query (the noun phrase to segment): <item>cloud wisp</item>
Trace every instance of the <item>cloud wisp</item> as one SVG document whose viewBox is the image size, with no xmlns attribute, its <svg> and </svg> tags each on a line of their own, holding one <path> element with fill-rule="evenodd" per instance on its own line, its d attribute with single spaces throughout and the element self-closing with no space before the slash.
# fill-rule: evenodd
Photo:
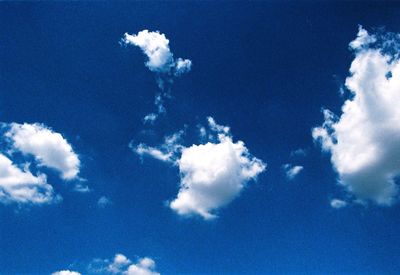
<svg viewBox="0 0 400 275">
<path fill-rule="evenodd" d="M 202 127 L 203 131 L 209 132 L 205 135 L 210 139 L 205 143 L 201 144 L 194 144 L 188 147 L 181 144 L 181 140 L 182 132 L 166 137 L 164 142 L 161 146 L 155 147 L 150 147 L 144 144 L 140 144 L 136 146 L 131 146 L 134 152 L 141 156 L 147 155 L 162 161 L 169 163 L 178 168 L 181 178 L 179 191 L 175 199 L 169 202 L 169 207 L 178 214 L 184 216 L 189 216 L 198 215 L 206 219 L 212 219 L 217 217 L 216 213 L 221 207 L 225 206 L 238 196 L 249 181 L 256 180 L 258 175 L 264 171 L 266 167 L 265 163 L 259 159 L 251 155 L 243 141 L 234 142 L 229 127 L 217 124 L 213 118 L 208 117 L 208 130 Z"/>
<path fill-rule="evenodd" d="M 97 204 L 97 206 L 100 208 L 105 208 L 111 205 L 112 205 L 112 201 L 107 197 L 106 196 L 102 196 L 98 199 Z"/>
<path fill-rule="evenodd" d="M 312 135 L 314 140 L 320 143 L 323 151 L 331 153 L 331 162 L 339 177 L 339 184 L 360 203 L 372 202 L 382 206 L 390 206 L 398 200 L 398 187 L 396 178 L 400 175 L 400 124 L 400 109 L 398 105 L 400 101 L 400 64 L 399 60 L 400 34 L 384 33 L 370 34 L 360 26 L 356 39 L 349 44 L 350 48 L 354 53 L 355 57 L 350 67 L 350 76 L 346 78 L 345 86 L 351 93 L 351 97 L 344 102 L 341 115 L 337 116 L 329 110 L 323 109 L 324 121 L 322 126 L 312 129 Z"/>
<path fill-rule="evenodd" d="M 335 209 L 340 209 L 346 207 L 348 203 L 346 201 L 339 199 L 332 199 L 330 202 L 330 206 Z"/>
<path fill-rule="evenodd" d="M 283 167 L 282 167 L 285 173 L 287 179 L 289 180 L 293 180 L 304 168 L 303 166 L 297 165 L 288 164 L 284 164 Z"/>
<path fill-rule="evenodd" d="M 164 103 L 165 99 L 170 97 L 170 86 L 173 82 L 174 78 L 186 73 L 190 71 L 192 66 L 192 61 L 188 59 L 178 58 L 175 59 L 173 54 L 170 49 L 169 45 L 169 41 L 166 36 L 158 31 L 154 31 L 143 30 L 135 34 L 131 34 L 125 33 L 121 41 L 122 45 L 131 45 L 139 47 L 146 56 L 147 58 L 145 65 L 148 69 L 156 74 L 157 83 L 160 90 L 161 91 L 155 95 L 155 104 L 157 108 L 156 112 L 146 115 L 144 119 L 144 123 L 154 123 L 160 114 L 166 113 Z"/>
</svg>

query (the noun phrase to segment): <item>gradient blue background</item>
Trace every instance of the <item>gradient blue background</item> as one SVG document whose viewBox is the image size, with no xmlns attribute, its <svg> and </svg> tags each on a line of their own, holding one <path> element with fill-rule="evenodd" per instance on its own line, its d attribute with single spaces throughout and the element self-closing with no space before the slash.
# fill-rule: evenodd
<svg viewBox="0 0 400 275">
<path fill-rule="evenodd" d="M 381 27 L 400 33 L 400 5 L 396 3 L 331 3 L 293 2 L 219 3 L 208 2 L 144 3 L 2 3 L 0 8 L 0 120 L 6 122 L 41 122 L 64 134 L 82 159 L 81 175 L 93 191 L 86 194 L 75 193 L 49 170 L 49 181 L 64 198 L 62 204 L 25 208 L 0 205 L 0 274 L 48 274 L 54 271 L 68 268 L 85 273 L 86 266 L 94 258 L 111 258 L 117 251 L 131 258 L 149 256 L 156 261 L 158 271 L 165 274 L 249 274 L 305 272 L 330 274 L 344 272 L 400 274 L 400 218 L 398 205 L 391 208 L 363 207 L 349 207 L 338 211 L 329 207 L 329 199 L 343 195 L 329 160 L 312 141 L 311 128 L 322 123 L 321 107 L 327 107 L 338 113 L 344 99 L 338 91 L 346 76 L 353 57 L 347 44 L 355 38 L 359 23 L 369 30 Z M 148 157 L 143 162 L 127 147 L 131 140 L 155 145 L 167 134 L 183 128 L 185 124 L 193 128 L 211 114 L 218 123 L 230 126 L 235 139 L 244 141 L 252 154 L 269 164 L 267 170 L 234 201 L 220 212 L 220 218 L 210 222 L 180 218 L 163 204 L 176 195 L 179 181 L 178 170 Z M 118 42 L 125 32 L 136 33 L 142 29 L 157 30 L 165 33 L 175 56 L 192 59 L 192 71 L 176 80 L 172 88 L 173 97 L 166 105 L 168 114 L 154 127 L 142 125 L 142 118 L 154 109 L 153 101 L 157 88 L 154 75 L 144 65 L 144 57 L 139 49 L 121 47 Z M 288 162 L 304 166 L 304 171 L 292 182 L 286 180 L 280 165 Z M 95 206 L 98 198 L 104 195 L 114 203 L 102 210 Z M 290 152 L 299 148 L 307 149 L 307 157 L 290 158 Z M 187 142 L 196 142 L 195 135 L 188 135 Z"/>
</svg>

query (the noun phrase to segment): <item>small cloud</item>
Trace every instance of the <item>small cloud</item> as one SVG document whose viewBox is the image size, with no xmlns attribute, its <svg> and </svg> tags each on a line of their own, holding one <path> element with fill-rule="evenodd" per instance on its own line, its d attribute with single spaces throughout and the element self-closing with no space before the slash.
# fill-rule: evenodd
<svg viewBox="0 0 400 275">
<path fill-rule="evenodd" d="M 185 131 L 182 130 L 178 132 L 164 138 L 164 142 L 161 146 L 157 147 L 152 147 L 142 143 L 136 146 L 132 144 L 129 145 L 132 150 L 137 154 L 142 157 L 143 156 L 150 156 L 161 161 L 174 163 L 176 160 L 176 156 L 180 151 L 182 149 L 182 145 L 180 144 L 181 138 Z"/>
<path fill-rule="evenodd" d="M 88 193 L 92 190 L 87 185 L 80 183 L 76 183 L 73 189 L 73 191 L 75 191 L 81 193 Z"/>
<path fill-rule="evenodd" d="M 112 201 L 108 198 L 105 196 L 101 196 L 103 197 L 100 197 L 97 203 L 98 207 L 100 208 L 104 208 L 112 204 Z"/>
<path fill-rule="evenodd" d="M 304 149 L 300 148 L 298 149 L 297 149 L 291 152 L 290 155 L 292 157 L 305 157 L 307 155 L 307 151 Z"/>
<path fill-rule="evenodd" d="M 347 206 L 347 202 L 339 199 L 332 199 L 330 202 L 331 207 L 337 209 L 343 208 Z"/>
<path fill-rule="evenodd" d="M 95 259 L 89 264 L 88 271 L 91 273 L 108 274 L 131 275 L 161 275 L 156 270 L 155 272 L 156 266 L 155 261 L 148 257 L 140 258 L 135 262 L 129 259 L 124 255 L 118 252 L 113 259 Z"/>
<path fill-rule="evenodd" d="M 202 140 L 206 140 L 207 138 L 207 131 L 205 127 L 199 124 L 200 125 L 197 125 L 199 136 L 200 139 Z"/>
<path fill-rule="evenodd" d="M 81 275 L 81 273 L 74 271 L 66 270 L 62 270 L 60 271 L 54 272 L 50 275 Z"/>
<path fill-rule="evenodd" d="M 360 24 L 357 35 L 357 38 L 349 43 L 350 48 L 354 50 L 359 50 L 363 48 L 367 48 L 369 44 L 374 43 L 378 40 L 377 39 L 374 35 L 370 35 Z"/>
<path fill-rule="evenodd" d="M 292 180 L 305 168 L 302 166 L 294 166 L 291 164 L 286 164 L 282 166 L 286 175 L 286 177 L 288 180 Z"/>
<path fill-rule="evenodd" d="M 154 113 L 149 113 L 151 114 L 146 115 L 143 120 L 145 124 L 153 124 L 156 119 L 158 118 L 158 114 Z"/>
<path fill-rule="evenodd" d="M 175 76 L 179 76 L 190 71 L 191 70 L 192 62 L 191 60 L 187 59 L 178 58 L 178 59 L 176 62 Z"/>
</svg>

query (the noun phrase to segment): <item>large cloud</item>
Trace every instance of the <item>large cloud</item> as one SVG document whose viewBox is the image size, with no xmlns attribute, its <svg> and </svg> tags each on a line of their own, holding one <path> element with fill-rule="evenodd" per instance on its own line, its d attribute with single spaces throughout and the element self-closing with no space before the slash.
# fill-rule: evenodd
<svg viewBox="0 0 400 275">
<path fill-rule="evenodd" d="M 400 110 L 399 106 L 400 98 L 400 67 L 398 55 L 400 37 L 398 34 L 386 33 L 371 35 L 364 29 L 360 27 L 357 38 L 350 43 L 350 47 L 356 54 L 350 68 L 350 75 L 346 80 L 346 87 L 351 93 L 351 97 L 345 101 L 342 107 L 342 114 L 338 117 L 328 110 L 324 110 L 325 121 L 322 126 L 314 129 L 312 133 L 314 139 L 321 142 L 323 150 L 330 152 L 333 166 L 339 175 L 339 182 L 350 194 L 354 195 L 357 201 L 363 203 L 371 201 L 379 205 L 391 205 L 398 199 L 398 186 L 395 178 L 400 175 Z"/>
<path fill-rule="evenodd" d="M 48 184 L 46 175 L 41 171 L 43 166 L 52 168 L 60 172 L 62 179 L 67 180 L 78 179 L 80 164 L 78 156 L 72 149 L 71 145 L 60 134 L 53 131 L 42 124 L 30 124 L 26 123 L 22 124 L 14 123 L 8 124 L 2 123 L 3 130 L 6 129 L 1 141 L 4 146 L 3 150 L 7 151 L 7 155 L 0 152 L 0 202 L 5 203 L 9 203 L 13 202 L 21 204 L 25 203 L 40 204 L 55 202 L 60 201 L 61 196 L 55 195 L 52 185 Z M 80 183 L 74 188 L 81 192 L 89 189 Z M 30 170 L 30 166 L 34 166 L 38 172 L 35 176 Z M 32 155 L 35 160 L 31 163 L 29 162 L 28 155 Z M 17 152 L 22 154 L 22 158 L 15 156 Z"/>
<path fill-rule="evenodd" d="M 194 145 L 187 147 L 177 143 L 178 140 L 175 135 L 168 137 L 163 145 L 157 148 L 153 147 L 147 147 L 143 144 L 138 145 L 134 151 L 140 155 L 149 155 L 160 160 L 172 163 L 178 167 L 181 175 L 180 189 L 175 199 L 170 202 L 170 207 L 180 215 L 199 215 L 206 219 L 215 218 L 217 210 L 231 202 L 234 198 L 238 196 L 248 181 L 256 179 L 258 175 L 265 170 L 265 164 L 260 160 L 252 156 L 242 141 L 233 142 L 229 127 L 219 125 L 210 117 L 208 119 L 209 129 L 211 133 L 208 136 L 215 140 L 204 144 Z M 213 138 L 213 133 L 218 136 Z M 204 133 L 206 128 L 202 128 Z"/>
<path fill-rule="evenodd" d="M 139 47 L 147 57 L 148 59 L 145 64 L 149 69 L 151 71 L 157 73 L 157 82 L 161 92 L 156 94 L 155 99 L 155 104 L 157 108 L 157 112 L 148 114 L 144 118 L 144 123 L 152 123 L 157 119 L 160 114 L 165 114 L 164 100 L 169 97 L 169 90 L 168 86 L 173 83 L 174 77 L 178 77 L 190 71 L 192 66 L 192 60 L 179 58 L 175 59 L 169 47 L 169 41 L 164 34 L 157 31 L 153 32 L 148 30 L 144 30 L 132 35 L 127 33 L 126 32 L 121 42 L 125 45 L 133 45 Z"/>
<path fill-rule="evenodd" d="M 11 123 L 9 131 L 4 135 L 12 140 L 12 144 L 15 149 L 27 155 L 33 155 L 40 165 L 55 169 L 60 172 L 63 179 L 68 180 L 77 178 L 80 166 L 80 161 L 77 155 L 73 150 L 72 147 L 62 135 L 53 131 L 42 124 L 30 124 L 26 123 L 22 124 L 15 123 Z"/>
<path fill-rule="evenodd" d="M 35 177 L 26 166 L 23 170 L 13 164 L 9 158 L 0 153 L 0 202 L 7 203 L 13 202 L 20 203 L 27 203 L 40 204 L 52 202 L 55 198 L 52 186 L 47 183 L 46 177 L 43 173 Z"/>
</svg>

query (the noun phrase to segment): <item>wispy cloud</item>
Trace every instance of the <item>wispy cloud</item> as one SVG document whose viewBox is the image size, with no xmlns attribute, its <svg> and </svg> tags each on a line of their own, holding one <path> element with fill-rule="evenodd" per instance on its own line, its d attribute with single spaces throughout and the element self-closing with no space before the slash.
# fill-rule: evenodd
<svg viewBox="0 0 400 275">
<path fill-rule="evenodd" d="M 173 54 L 170 49 L 169 45 L 169 41 L 166 36 L 158 31 L 152 32 L 154 31 L 143 30 L 134 35 L 126 33 L 125 34 L 121 42 L 125 45 L 131 45 L 139 47 L 147 57 L 147 60 L 145 64 L 152 72 L 156 73 L 158 87 L 161 91 L 161 93 L 157 94 L 155 98 L 155 104 L 157 108 L 156 112 L 146 115 L 144 119 L 144 123 L 152 123 L 157 119 L 160 114 L 164 114 L 166 111 L 164 105 L 164 100 L 169 97 L 170 92 L 169 87 L 173 82 L 173 79 L 182 75 L 190 71 L 192 66 L 192 60 L 180 58 L 175 59 Z"/>
<path fill-rule="evenodd" d="M 304 168 L 303 166 L 297 165 L 288 164 L 284 164 L 283 167 L 283 169 L 285 173 L 287 179 L 289 180 L 293 180 Z"/>
<path fill-rule="evenodd" d="M 347 202 L 343 200 L 337 199 L 332 199 L 330 202 L 331 207 L 337 209 L 343 208 L 347 206 Z"/>
<path fill-rule="evenodd" d="M 109 198 L 105 196 L 101 196 L 98 200 L 97 202 L 97 206 L 100 208 L 105 208 L 110 205 L 112 204 L 112 202 Z"/>
<path fill-rule="evenodd" d="M 293 151 L 291 151 L 290 156 L 293 157 L 303 157 L 307 156 L 307 150 L 302 148 L 298 148 L 300 149 L 297 149 Z"/>
</svg>

